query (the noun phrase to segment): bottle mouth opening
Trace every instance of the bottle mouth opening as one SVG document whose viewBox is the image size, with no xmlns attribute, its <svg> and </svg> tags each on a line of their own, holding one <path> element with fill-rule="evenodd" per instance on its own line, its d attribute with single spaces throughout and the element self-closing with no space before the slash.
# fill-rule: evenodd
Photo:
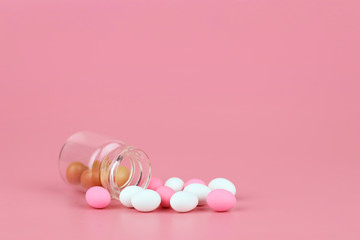
<svg viewBox="0 0 360 240">
<path fill-rule="evenodd" d="M 100 176 L 101 182 L 104 187 L 108 189 L 112 197 L 119 200 L 119 194 L 125 187 L 133 185 L 138 186 L 143 188 L 147 188 L 150 180 L 151 174 L 151 168 L 149 159 L 145 152 L 135 147 L 129 146 L 124 149 L 120 150 L 115 150 L 105 157 L 101 165 Z"/>
</svg>

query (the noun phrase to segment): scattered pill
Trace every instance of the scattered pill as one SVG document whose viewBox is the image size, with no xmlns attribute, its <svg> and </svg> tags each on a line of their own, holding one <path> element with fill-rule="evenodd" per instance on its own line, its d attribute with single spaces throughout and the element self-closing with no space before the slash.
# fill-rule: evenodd
<svg viewBox="0 0 360 240">
<path fill-rule="evenodd" d="M 207 196 L 211 191 L 211 189 L 205 185 L 197 183 L 193 183 L 184 188 L 184 191 L 192 193 L 197 196 L 197 197 L 199 201 L 198 205 L 204 205 L 206 204 L 206 200 Z"/>
<path fill-rule="evenodd" d="M 130 176 L 130 172 L 128 168 L 124 166 L 119 166 L 116 171 L 116 174 L 115 179 L 118 186 L 118 187 L 122 187 L 128 180 Z"/>
<path fill-rule="evenodd" d="M 156 189 L 164 185 L 162 180 L 161 179 L 156 177 L 152 177 L 149 184 L 147 188 L 155 191 L 158 190 Z"/>
<path fill-rule="evenodd" d="M 224 178 L 214 178 L 206 187 L 206 183 L 200 179 L 190 179 L 184 184 L 183 180 L 177 177 L 169 178 L 164 184 L 160 178 L 152 177 L 148 185 L 148 189 L 144 189 L 138 186 L 129 186 L 122 190 L 119 197 L 121 203 L 127 207 L 133 207 L 137 210 L 143 212 L 149 212 L 157 209 L 160 205 L 163 207 L 171 207 L 178 212 L 188 212 L 194 209 L 198 205 L 203 205 L 207 203 L 209 207 L 216 211 L 221 212 L 231 210 L 236 204 L 236 187 L 232 182 Z M 111 200 L 110 194 L 105 188 L 101 187 L 100 174 L 100 169 L 101 161 L 95 160 L 90 169 L 80 162 L 74 162 L 68 165 L 66 172 L 66 178 L 69 183 L 74 184 L 79 184 L 87 190 L 85 198 L 90 207 L 97 208 L 105 208 L 110 204 Z M 115 178 L 116 184 L 120 187 L 125 185 L 130 176 L 130 170 L 124 166 L 119 166 L 116 172 Z M 103 170 L 108 173 L 107 169 Z"/>
<path fill-rule="evenodd" d="M 207 199 L 207 203 L 209 207 L 216 211 L 223 212 L 223 211 L 227 211 L 234 207 L 236 203 L 236 199 L 232 192 L 222 189 L 215 189 L 208 194 Z"/>
<path fill-rule="evenodd" d="M 194 209 L 198 204 L 198 200 L 197 196 L 192 193 L 183 191 L 179 191 L 179 192 L 174 193 L 170 200 L 170 204 L 173 209 L 178 212 L 188 212 Z"/>
<path fill-rule="evenodd" d="M 72 162 L 72 163 L 68 165 L 66 172 L 66 177 L 67 181 L 71 184 L 78 184 L 80 183 L 81 175 L 87 168 L 85 165 L 80 162 Z"/>
<path fill-rule="evenodd" d="M 228 190 L 230 192 L 234 195 L 236 194 L 236 188 L 234 184 L 230 181 L 228 179 L 222 178 L 214 178 L 208 185 L 208 186 L 211 190 L 220 189 Z"/>
<path fill-rule="evenodd" d="M 205 185 L 207 184 L 202 180 L 200 179 L 190 179 L 192 180 L 188 180 L 184 185 L 184 188 L 189 185 L 193 183 L 197 183 Z"/>
<path fill-rule="evenodd" d="M 119 199 L 122 204 L 127 207 L 133 207 L 131 202 L 131 198 L 136 194 L 144 190 L 144 189 L 138 186 L 129 186 L 125 188 L 120 192 Z"/>
<path fill-rule="evenodd" d="M 139 192 L 134 195 L 131 199 L 131 203 L 134 208 L 139 211 L 144 212 L 149 212 L 154 210 L 159 207 L 159 206 L 161 202 L 161 198 L 159 194 L 156 191 L 148 189 Z"/>
<path fill-rule="evenodd" d="M 183 189 L 184 183 L 182 179 L 181 181 L 181 179 L 177 177 L 172 177 L 174 178 L 170 178 L 165 182 L 165 186 L 167 186 L 171 188 L 176 192 L 181 191 Z"/>
<path fill-rule="evenodd" d="M 110 194 L 105 188 L 97 186 L 96 186 L 87 190 L 86 195 L 85 194 L 86 201 L 91 207 L 96 208 L 104 208 L 108 206 L 110 204 L 111 200 Z"/>
<path fill-rule="evenodd" d="M 162 186 L 158 188 L 157 187 L 156 193 L 157 191 L 161 198 L 161 206 L 166 208 L 170 207 L 170 200 L 172 196 L 175 192 L 172 188 L 166 186 Z"/>
</svg>

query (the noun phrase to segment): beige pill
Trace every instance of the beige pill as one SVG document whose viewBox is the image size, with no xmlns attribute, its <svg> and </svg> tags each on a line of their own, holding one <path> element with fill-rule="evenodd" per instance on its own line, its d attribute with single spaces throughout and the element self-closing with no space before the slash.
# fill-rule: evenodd
<svg viewBox="0 0 360 240">
<path fill-rule="evenodd" d="M 72 163 L 68 165 L 66 172 L 66 177 L 67 181 L 71 184 L 79 184 L 80 182 L 81 176 L 83 172 L 87 169 L 88 169 L 85 165 L 80 162 L 72 162 Z"/>
<path fill-rule="evenodd" d="M 101 166 L 101 162 L 99 160 L 95 160 L 92 165 L 91 168 L 92 170 L 96 170 L 94 169 L 99 170 Z"/>
<path fill-rule="evenodd" d="M 88 189 L 94 186 L 101 186 L 100 179 L 100 173 L 98 169 L 90 170 L 88 169 L 83 172 L 81 176 L 81 184 L 83 188 L 87 190 Z"/>
<path fill-rule="evenodd" d="M 124 166 L 118 166 L 116 174 L 115 179 L 118 186 L 121 187 L 128 181 L 130 174 L 130 172 L 128 168 Z"/>
</svg>

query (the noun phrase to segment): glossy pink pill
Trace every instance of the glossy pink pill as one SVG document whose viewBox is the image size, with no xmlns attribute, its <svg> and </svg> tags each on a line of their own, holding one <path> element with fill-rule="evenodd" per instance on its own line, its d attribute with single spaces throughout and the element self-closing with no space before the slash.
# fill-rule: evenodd
<svg viewBox="0 0 360 240">
<path fill-rule="evenodd" d="M 152 177 L 148 186 L 147 189 L 150 189 L 156 191 L 157 189 L 158 188 L 164 185 L 162 180 L 161 179 L 156 177 Z"/>
<path fill-rule="evenodd" d="M 170 200 L 172 196 L 175 192 L 172 188 L 165 186 L 161 186 L 155 191 L 160 195 L 161 199 L 161 206 L 164 207 L 170 207 Z"/>
<path fill-rule="evenodd" d="M 230 192 L 226 190 L 221 189 L 217 189 L 210 192 L 207 197 L 207 203 L 209 207 L 216 211 L 223 212 L 223 211 L 227 211 L 234 207 L 236 203 L 236 199 L 234 195 Z"/>
<path fill-rule="evenodd" d="M 205 185 L 207 184 L 202 180 L 200 179 L 190 179 L 192 180 L 188 180 L 184 185 L 184 188 L 188 185 L 193 183 L 197 183 Z"/>
<path fill-rule="evenodd" d="M 85 196 L 86 200 L 86 201 L 91 207 L 96 208 L 103 208 L 107 207 L 110 203 L 111 201 L 111 197 L 109 193 L 105 188 L 97 186 L 96 186 L 88 189 Z"/>
</svg>

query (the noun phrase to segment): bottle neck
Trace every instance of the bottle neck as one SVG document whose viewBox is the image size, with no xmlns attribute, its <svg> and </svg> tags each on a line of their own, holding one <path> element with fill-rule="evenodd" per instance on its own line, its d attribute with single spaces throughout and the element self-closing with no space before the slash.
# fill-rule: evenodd
<svg viewBox="0 0 360 240">
<path fill-rule="evenodd" d="M 151 168 L 150 161 L 148 157 L 145 152 L 138 148 L 130 146 L 123 147 L 119 147 L 114 149 L 106 155 L 102 157 L 101 161 L 100 172 L 100 177 L 101 183 L 110 193 L 113 198 L 118 199 L 120 193 L 125 187 L 133 185 L 139 186 L 143 188 L 147 188 L 150 180 L 151 174 Z"/>
</svg>

